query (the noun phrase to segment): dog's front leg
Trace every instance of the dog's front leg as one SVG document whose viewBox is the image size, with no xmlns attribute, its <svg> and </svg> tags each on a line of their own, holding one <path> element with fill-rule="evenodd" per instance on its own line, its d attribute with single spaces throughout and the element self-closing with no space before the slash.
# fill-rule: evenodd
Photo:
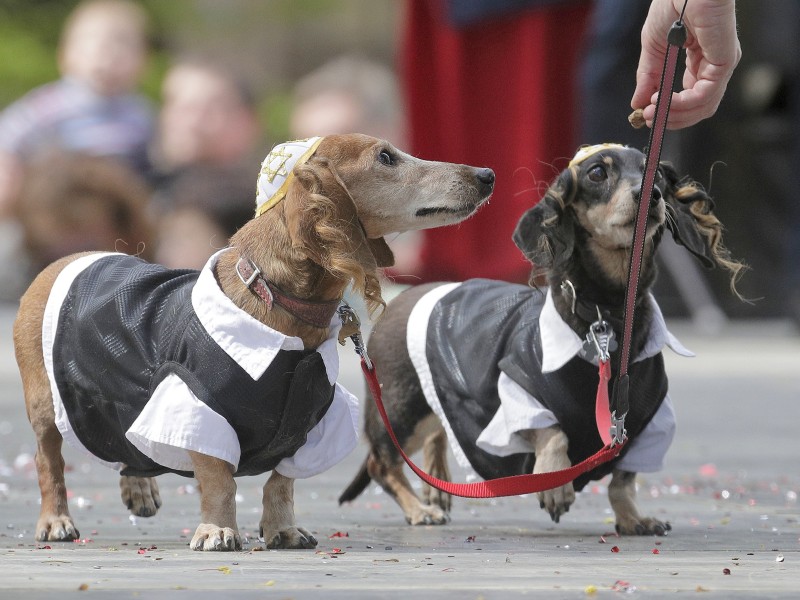
<svg viewBox="0 0 800 600">
<path fill-rule="evenodd" d="M 190 543 L 190 547 L 194 550 L 217 551 L 240 550 L 242 546 L 236 521 L 236 509 L 235 504 L 236 484 L 233 477 L 233 469 L 230 464 L 220 459 L 190 451 L 195 476 L 198 481 L 201 495 L 201 521 Z"/>
<path fill-rule="evenodd" d="M 294 480 L 273 471 L 270 477 L 264 486 L 262 502 L 263 506 L 262 518 L 260 524 L 260 533 L 269 549 L 314 549 L 317 545 L 317 540 L 309 531 L 296 526 L 294 510 L 293 491 Z"/>
<path fill-rule="evenodd" d="M 636 506 L 635 499 L 636 494 L 635 483 L 636 473 L 615 469 L 612 474 L 612 479 L 608 487 L 608 498 L 616 518 L 616 531 L 623 535 L 655 535 L 662 536 L 671 529 L 670 524 L 653 518 L 640 516 Z"/>
<path fill-rule="evenodd" d="M 533 474 L 547 473 L 569 468 L 571 463 L 567 453 L 568 447 L 568 439 L 559 426 L 555 425 L 542 429 L 528 430 L 519 434 L 525 435 L 534 446 L 536 459 Z M 558 523 L 561 516 L 568 511 L 575 498 L 574 488 L 571 482 L 560 487 L 537 493 L 541 508 L 547 511 L 554 522 Z"/>
</svg>

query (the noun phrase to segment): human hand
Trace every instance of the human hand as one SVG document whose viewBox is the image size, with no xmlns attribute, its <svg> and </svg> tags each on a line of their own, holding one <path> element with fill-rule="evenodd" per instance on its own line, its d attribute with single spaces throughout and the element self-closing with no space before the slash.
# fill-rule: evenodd
<svg viewBox="0 0 800 600">
<path fill-rule="evenodd" d="M 672 130 L 687 127 L 713 115 L 719 106 L 733 71 L 741 57 L 741 47 L 736 33 L 735 0 L 689 0 L 683 20 L 687 31 L 686 52 L 686 67 L 683 77 L 683 91 L 673 93 L 667 127 Z M 667 45 L 667 34 L 673 22 L 679 18 L 685 0 L 652 0 L 648 15 L 642 29 L 642 49 L 636 75 L 637 82 L 630 106 L 635 109 L 643 109 L 643 116 L 648 126 L 652 125 Z"/>
</svg>

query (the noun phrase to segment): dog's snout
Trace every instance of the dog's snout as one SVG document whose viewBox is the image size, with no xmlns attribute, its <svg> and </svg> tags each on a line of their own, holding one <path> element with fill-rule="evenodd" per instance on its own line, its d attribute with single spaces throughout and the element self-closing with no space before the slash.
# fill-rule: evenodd
<svg viewBox="0 0 800 600">
<path fill-rule="evenodd" d="M 476 170 L 475 175 L 477 179 L 481 186 L 487 188 L 487 191 L 492 191 L 495 181 L 495 174 L 493 170 L 489 168 L 481 168 Z"/>
<path fill-rule="evenodd" d="M 649 200 L 650 207 L 654 207 L 658 205 L 658 204 L 662 198 L 662 193 L 660 189 L 654 185 L 651 197 Z M 641 198 L 641 186 L 633 189 L 632 192 L 635 198 Z"/>
<path fill-rule="evenodd" d="M 476 175 L 479 181 L 485 184 L 493 185 L 495 179 L 495 175 L 493 170 L 488 168 L 481 168 L 483 169 L 478 169 Z"/>
</svg>

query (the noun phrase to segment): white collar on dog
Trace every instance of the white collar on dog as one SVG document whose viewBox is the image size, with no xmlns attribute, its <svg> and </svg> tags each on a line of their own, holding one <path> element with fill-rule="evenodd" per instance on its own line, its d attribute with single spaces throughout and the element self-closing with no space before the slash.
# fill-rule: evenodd
<svg viewBox="0 0 800 600">
<path fill-rule="evenodd" d="M 294 167 L 305 162 L 312 156 L 324 137 L 313 137 L 308 139 L 291 141 L 280 144 L 273 148 L 262 163 L 257 183 L 256 210 L 255 215 L 259 216 L 277 204 L 286 195 Z"/>
<path fill-rule="evenodd" d="M 568 164 L 568 167 L 576 166 L 591 156 L 604 150 L 618 149 L 627 148 L 623 145 L 614 143 L 604 143 L 601 144 L 582 146 Z"/>
<path fill-rule="evenodd" d="M 212 256 L 201 271 L 192 291 L 192 304 L 196 314 L 206 331 L 221 348 L 255 380 L 261 377 L 280 350 L 303 350 L 304 346 L 301 338 L 286 335 L 269 327 L 238 307 L 222 291 L 213 273 L 213 268 L 220 255 L 228 249 L 223 249 Z M 338 345 L 338 332 L 342 324 L 337 314 L 333 316 L 328 337 L 316 350 L 322 356 L 330 383 L 334 384 L 338 377 L 339 366 Z"/>
<path fill-rule="evenodd" d="M 582 347 L 583 340 L 566 324 L 556 310 L 551 291 L 548 290 L 543 308 L 539 319 L 542 349 L 542 372 L 546 373 L 556 371 L 578 354 Z M 694 356 L 667 328 L 661 311 L 653 296 L 648 293 L 648 297 L 652 310 L 652 318 L 649 335 L 641 352 L 634 360 L 634 362 L 646 359 L 656 355 L 666 346 L 681 356 Z M 621 336 L 621 331 L 616 333 Z"/>
</svg>

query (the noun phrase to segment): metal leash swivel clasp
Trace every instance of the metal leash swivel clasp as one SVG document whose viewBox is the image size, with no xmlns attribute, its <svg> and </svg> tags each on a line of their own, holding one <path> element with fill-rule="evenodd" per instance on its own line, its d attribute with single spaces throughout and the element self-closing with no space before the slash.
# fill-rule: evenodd
<svg viewBox="0 0 800 600">
<path fill-rule="evenodd" d="M 615 410 L 611 414 L 611 421 L 610 434 L 612 438 L 611 445 L 612 447 L 618 444 L 623 444 L 627 440 L 627 436 L 625 428 L 625 422 L 626 414 L 624 414 L 620 417 L 617 417 Z"/>
<path fill-rule="evenodd" d="M 600 362 L 607 362 L 610 358 L 610 352 L 616 350 L 617 346 L 613 329 L 607 321 L 603 320 L 598 307 L 598 319 L 590 325 L 589 330 L 586 335 L 586 340 L 583 345 L 588 358 L 591 359 L 596 355 Z"/>
<path fill-rule="evenodd" d="M 368 369 L 372 370 L 372 363 L 367 353 L 360 328 L 360 320 L 350 305 L 343 301 L 341 305 L 338 307 L 337 312 L 342 322 L 342 327 L 339 333 L 339 344 L 344 345 L 347 337 L 353 341 L 356 353 L 361 357 Z"/>
</svg>

